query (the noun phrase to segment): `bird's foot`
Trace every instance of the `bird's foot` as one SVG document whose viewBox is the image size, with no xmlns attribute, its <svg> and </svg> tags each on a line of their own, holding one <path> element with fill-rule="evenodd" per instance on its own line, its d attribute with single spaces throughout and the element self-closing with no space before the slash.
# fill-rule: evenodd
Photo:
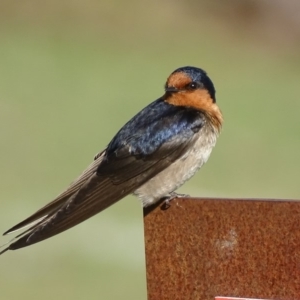
<svg viewBox="0 0 300 300">
<path fill-rule="evenodd" d="M 164 197 L 164 208 L 167 209 L 171 206 L 170 203 L 170 202 L 176 198 L 182 198 L 189 197 L 189 195 L 185 194 L 181 194 L 174 192 L 170 192 L 168 196 Z"/>
<path fill-rule="evenodd" d="M 190 197 L 190 195 L 186 194 L 179 193 L 173 192 L 169 194 L 174 198 L 172 199 L 179 198 L 183 198 Z"/>
</svg>

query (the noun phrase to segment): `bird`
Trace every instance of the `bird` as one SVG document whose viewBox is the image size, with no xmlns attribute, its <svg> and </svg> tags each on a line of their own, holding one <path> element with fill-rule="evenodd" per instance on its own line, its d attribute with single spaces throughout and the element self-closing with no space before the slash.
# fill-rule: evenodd
<svg viewBox="0 0 300 300">
<path fill-rule="evenodd" d="M 194 175 L 207 161 L 221 131 L 223 120 L 222 113 L 216 103 L 216 91 L 212 81 L 203 69 L 186 65 L 177 69 L 170 74 L 164 86 L 164 94 L 139 112 L 122 127 L 112 139 L 106 148 L 95 156 L 93 161 L 81 175 L 71 183 L 69 187 L 52 201 L 21 222 L 6 231 L 4 235 L 23 229 L 24 231 L 8 243 L 0 253 L 25 247 L 49 238 L 74 226 L 97 214 L 123 198 L 129 194 L 137 196 L 145 207 L 152 205 L 163 199 L 169 201 L 177 196 L 175 191 Z"/>
</svg>

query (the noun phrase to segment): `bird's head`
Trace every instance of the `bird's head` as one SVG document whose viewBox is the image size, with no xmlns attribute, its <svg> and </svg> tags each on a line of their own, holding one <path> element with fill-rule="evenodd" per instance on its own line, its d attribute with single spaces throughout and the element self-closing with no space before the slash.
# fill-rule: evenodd
<svg viewBox="0 0 300 300">
<path fill-rule="evenodd" d="M 204 70 L 195 67 L 186 66 L 177 69 L 169 76 L 165 85 L 165 91 L 164 100 L 168 103 L 172 105 L 185 107 L 201 111 L 215 120 L 221 126 L 223 120 L 221 112 L 216 104 L 216 98 L 215 96 L 216 92 L 213 83 Z"/>
<path fill-rule="evenodd" d="M 186 93 L 192 96 L 201 92 L 206 91 L 210 97 L 212 102 L 214 103 L 216 102 L 215 93 L 215 89 L 213 84 L 211 80 L 205 71 L 199 68 L 186 66 L 188 67 L 178 68 L 169 76 L 165 85 L 165 89 L 166 93 L 170 95 L 174 93 Z"/>
</svg>

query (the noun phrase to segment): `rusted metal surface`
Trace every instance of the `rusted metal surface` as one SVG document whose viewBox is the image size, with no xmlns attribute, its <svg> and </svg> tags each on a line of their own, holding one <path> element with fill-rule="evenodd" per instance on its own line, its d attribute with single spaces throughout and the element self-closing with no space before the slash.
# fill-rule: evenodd
<svg viewBox="0 0 300 300">
<path fill-rule="evenodd" d="M 151 210 L 144 209 L 145 240 L 146 252 L 147 276 L 148 300 L 183 300 L 190 299 L 213 300 L 218 296 L 285 300 L 300 299 L 300 202 L 294 201 L 238 200 L 222 199 L 176 199 L 171 202 L 169 208 L 161 204 Z"/>
</svg>

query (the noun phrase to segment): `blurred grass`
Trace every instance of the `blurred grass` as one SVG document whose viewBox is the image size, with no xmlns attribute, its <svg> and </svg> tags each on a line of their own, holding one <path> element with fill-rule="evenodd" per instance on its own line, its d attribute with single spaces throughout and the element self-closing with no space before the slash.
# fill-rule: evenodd
<svg viewBox="0 0 300 300">
<path fill-rule="evenodd" d="M 2 231 L 13 225 L 53 198 L 88 165 L 97 152 L 104 148 L 119 128 L 145 105 L 162 95 L 164 82 L 171 71 L 180 66 L 193 65 L 206 69 L 216 85 L 218 103 L 223 111 L 225 120 L 223 132 L 208 164 L 181 191 L 197 196 L 291 198 L 299 198 L 299 164 L 300 142 L 298 135 L 300 128 L 299 117 L 300 105 L 299 101 L 300 57 L 296 48 L 272 51 L 260 42 L 256 44 L 245 36 L 239 38 L 224 34 L 208 17 L 200 20 L 190 18 L 174 7 L 171 11 L 175 16 L 161 12 L 156 16 L 155 11 L 144 12 L 122 30 L 124 21 L 109 30 L 73 30 L 68 26 L 48 27 L 17 24 L 8 20 L 0 32 L 0 83 L 1 195 L 0 227 Z M 104 299 L 146 299 L 142 214 L 141 206 L 136 199 L 129 197 L 108 210 L 71 230 L 43 243 L 14 252 L 6 253 L 0 260 L 0 289 L 1 299 Z M 155 16 L 161 21 L 156 23 Z"/>
</svg>

